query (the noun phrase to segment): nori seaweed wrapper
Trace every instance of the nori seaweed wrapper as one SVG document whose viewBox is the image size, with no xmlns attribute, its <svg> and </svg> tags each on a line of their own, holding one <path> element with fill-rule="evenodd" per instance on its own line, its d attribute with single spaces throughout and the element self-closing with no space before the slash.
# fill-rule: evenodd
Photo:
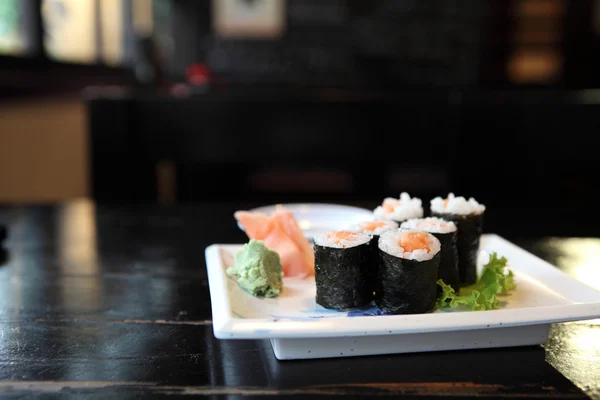
<svg viewBox="0 0 600 400">
<path fill-rule="evenodd" d="M 461 285 L 470 285 L 475 283 L 477 279 L 477 261 L 483 225 L 483 213 L 479 214 L 460 215 L 458 214 L 432 212 L 432 216 L 438 217 L 448 221 L 453 221 L 457 226 L 458 233 L 457 238 L 459 280 Z"/>
<path fill-rule="evenodd" d="M 372 236 L 371 240 L 369 244 L 370 248 L 369 260 L 368 263 L 370 267 L 367 272 L 366 277 L 372 290 L 373 294 L 372 300 L 374 297 L 377 285 L 376 280 L 378 278 L 379 258 L 379 239 L 380 235 L 370 235 Z"/>
<path fill-rule="evenodd" d="M 389 314 L 414 314 L 431 312 L 436 302 L 437 296 L 437 282 L 441 250 L 432 259 L 423 261 L 409 260 L 394 256 L 379 250 L 379 265 L 375 301 L 380 310 Z"/>
<path fill-rule="evenodd" d="M 460 288 L 459 272 L 458 267 L 457 235 L 457 234 L 457 230 L 452 232 L 440 233 L 429 232 L 439 240 L 441 245 L 439 270 L 438 271 L 438 279 L 442 279 L 444 283 L 450 286 L 458 293 Z M 441 291 L 441 286 L 437 288 Z"/>
<path fill-rule="evenodd" d="M 379 263 L 379 246 L 378 244 L 380 235 L 376 235 L 366 232 L 362 232 L 371 236 L 370 245 L 370 253 L 368 257 L 368 265 L 371 267 L 365 273 L 365 277 L 369 283 L 369 284 L 372 289 L 374 293 L 376 289 L 377 270 Z"/>
<path fill-rule="evenodd" d="M 373 264 L 375 269 L 377 268 L 378 262 L 378 256 L 379 248 L 378 244 L 380 235 L 371 235 L 372 237 L 370 242 L 371 252 L 371 261 Z M 377 277 L 374 275 L 373 280 Z"/>
<path fill-rule="evenodd" d="M 364 306 L 370 303 L 373 299 L 375 271 L 377 266 L 373 259 L 371 241 L 357 246 L 346 248 L 335 248 L 314 244 L 315 255 L 316 303 L 326 308 L 341 310 Z"/>
</svg>

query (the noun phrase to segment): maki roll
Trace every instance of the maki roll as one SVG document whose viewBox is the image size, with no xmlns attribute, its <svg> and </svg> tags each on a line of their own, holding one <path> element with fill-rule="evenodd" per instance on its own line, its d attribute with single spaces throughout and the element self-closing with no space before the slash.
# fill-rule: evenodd
<svg viewBox="0 0 600 400">
<path fill-rule="evenodd" d="M 401 224 L 401 228 L 406 228 L 419 230 L 431 233 L 440 241 L 441 247 L 440 263 L 438 274 L 438 279 L 442 279 L 444 283 L 450 286 L 458 293 L 460 288 L 459 281 L 458 265 L 457 240 L 457 228 L 454 222 L 435 217 L 427 217 L 429 218 L 411 219 Z"/>
<path fill-rule="evenodd" d="M 444 199 L 437 197 L 431 200 L 431 212 L 432 216 L 440 217 L 448 221 L 453 221 L 457 226 L 457 240 L 458 262 L 459 277 L 461 285 L 469 285 L 475 283 L 477 279 L 477 270 L 476 268 L 481 234 L 482 234 L 484 214 L 486 207 L 471 197 L 468 201 L 463 197 L 456 197 L 453 193 L 449 193 L 448 197 Z"/>
<path fill-rule="evenodd" d="M 405 192 L 400 194 L 400 199 L 390 198 L 385 198 L 382 204 L 374 209 L 374 215 L 376 219 L 380 219 L 391 220 L 397 223 L 400 223 L 413 218 L 419 218 L 423 217 L 423 208 L 421 199 L 417 198 L 411 198 L 409 194 Z"/>
<path fill-rule="evenodd" d="M 316 303 L 326 308 L 340 310 L 364 306 L 370 303 L 373 299 L 375 271 L 375 266 L 372 262 L 372 253 L 370 245 L 371 235 L 349 231 L 331 231 L 315 238 L 314 250 L 315 260 Z"/>
<path fill-rule="evenodd" d="M 404 228 L 384 232 L 379 239 L 379 264 L 376 291 L 375 302 L 379 309 L 388 314 L 412 314 L 429 312 L 433 310 L 437 296 L 437 284 L 441 245 L 438 239 L 430 233 Z"/>
</svg>

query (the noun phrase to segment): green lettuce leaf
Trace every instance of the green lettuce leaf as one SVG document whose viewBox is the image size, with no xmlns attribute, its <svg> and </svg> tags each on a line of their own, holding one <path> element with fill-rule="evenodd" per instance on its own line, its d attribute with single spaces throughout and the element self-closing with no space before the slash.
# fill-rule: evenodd
<svg viewBox="0 0 600 400">
<path fill-rule="evenodd" d="M 447 285 L 441 279 L 436 282 L 441 288 L 436 305 L 437 309 L 450 308 L 454 309 L 462 305 L 476 311 L 491 310 L 499 308 L 498 295 L 502 296 L 507 294 L 516 288 L 513 272 L 507 268 L 507 259 L 504 257 L 498 258 L 497 253 L 492 253 L 487 264 L 483 268 L 481 275 L 475 284 L 461 289 L 459 294 L 456 294 L 453 288 Z"/>
</svg>

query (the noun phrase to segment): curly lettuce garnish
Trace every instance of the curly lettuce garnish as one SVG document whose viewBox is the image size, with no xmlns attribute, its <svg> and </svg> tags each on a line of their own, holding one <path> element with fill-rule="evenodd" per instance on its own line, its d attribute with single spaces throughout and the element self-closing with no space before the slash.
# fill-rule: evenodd
<svg viewBox="0 0 600 400">
<path fill-rule="evenodd" d="M 441 279 L 436 282 L 441 288 L 436 305 L 437 309 L 450 308 L 454 309 L 460 306 L 465 306 L 475 311 L 492 310 L 499 308 L 498 295 L 502 296 L 507 294 L 512 290 L 516 288 L 513 272 L 507 268 L 507 259 L 504 257 L 498 258 L 497 253 L 492 253 L 487 264 L 484 267 L 481 275 L 476 283 L 472 285 L 461 289 L 459 294 L 456 294 L 453 288 L 447 285 Z"/>
</svg>

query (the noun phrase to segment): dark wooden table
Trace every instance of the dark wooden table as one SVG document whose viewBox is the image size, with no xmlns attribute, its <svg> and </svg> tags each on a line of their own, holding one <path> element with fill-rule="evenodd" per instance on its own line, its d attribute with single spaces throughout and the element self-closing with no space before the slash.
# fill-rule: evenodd
<svg viewBox="0 0 600 400">
<path fill-rule="evenodd" d="M 224 341 L 215 339 L 212 331 L 210 301 L 203 249 L 211 243 L 241 243 L 246 239 L 233 222 L 232 213 L 242 205 L 204 204 L 172 207 L 138 206 L 99 206 L 83 201 L 52 206 L 0 207 L 0 223 L 8 226 L 8 236 L 0 256 L 0 370 L 0 393 L 11 396 L 45 394 L 54 397 L 77 395 L 96 398 L 131 397 L 149 395 L 234 397 L 241 395 L 268 397 L 279 394 L 299 397 L 350 394 L 363 397 L 374 395 L 398 395 L 444 397 L 600 398 L 600 321 L 553 325 L 547 346 L 299 361 L 277 361 L 267 341 Z M 579 238 L 542 238 L 524 239 L 508 238 L 594 287 L 600 288 L 600 240 Z"/>
</svg>

